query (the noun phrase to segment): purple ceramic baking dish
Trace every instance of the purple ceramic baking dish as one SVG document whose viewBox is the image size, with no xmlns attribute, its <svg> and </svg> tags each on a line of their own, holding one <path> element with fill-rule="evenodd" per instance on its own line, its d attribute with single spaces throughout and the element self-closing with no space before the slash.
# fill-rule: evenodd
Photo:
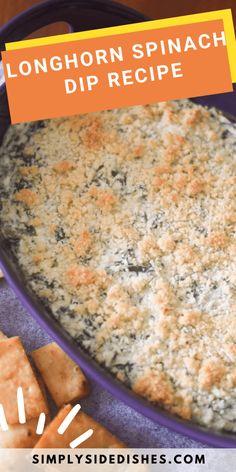
<svg viewBox="0 0 236 472">
<path fill-rule="evenodd" d="M 181 420 L 154 406 L 137 396 L 115 379 L 94 361 L 73 341 L 44 308 L 38 299 L 27 287 L 19 270 L 13 262 L 7 242 L 2 240 L 0 234 L 0 264 L 7 280 L 26 309 L 38 322 L 61 346 L 75 361 L 79 363 L 86 373 L 99 383 L 112 394 L 133 408 L 154 421 L 175 431 L 212 446 L 219 447 L 236 447 L 236 437 L 232 434 L 218 434 L 191 423 Z M 60 21 L 68 22 L 71 31 L 79 31 L 144 21 L 149 19 L 141 14 L 119 4 L 104 0 L 50 0 L 45 3 L 41 3 L 29 9 L 13 19 L 0 30 L 0 51 L 5 49 L 5 43 L 23 39 L 36 30 L 46 25 Z M 195 100 L 205 105 L 216 106 L 232 116 L 236 116 L 236 91 L 231 93 L 199 98 Z M 10 122 L 6 92 L 3 84 L 0 89 L 0 145 Z"/>
</svg>

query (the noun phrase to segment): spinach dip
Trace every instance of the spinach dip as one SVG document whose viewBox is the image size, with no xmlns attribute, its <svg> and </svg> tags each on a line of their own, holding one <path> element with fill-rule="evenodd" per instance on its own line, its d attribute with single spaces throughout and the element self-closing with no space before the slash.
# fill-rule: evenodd
<svg viewBox="0 0 236 472">
<path fill-rule="evenodd" d="M 187 100 L 112 110 L 66 118 L 16 125 L 9 128 L 2 147 L 0 165 L 1 230 L 11 249 L 26 282 L 58 322 L 76 341 L 80 346 L 118 379 L 138 394 L 174 414 L 214 429 L 236 431 L 236 198 L 236 163 L 235 159 L 236 127 L 215 109 L 206 109 Z"/>
</svg>

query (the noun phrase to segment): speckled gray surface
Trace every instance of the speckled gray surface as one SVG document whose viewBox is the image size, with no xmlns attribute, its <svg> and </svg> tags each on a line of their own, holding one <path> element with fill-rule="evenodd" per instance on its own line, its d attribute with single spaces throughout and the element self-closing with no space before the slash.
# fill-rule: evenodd
<svg viewBox="0 0 236 472">
<path fill-rule="evenodd" d="M 113 397 L 98 385 L 91 381 L 91 395 L 86 399 L 81 401 L 82 409 L 106 426 L 130 447 L 154 448 L 158 447 L 173 448 L 182 448 L 189 447 L 196 448 L 205 446 L 190 439 L 170 431 L 149 420 Z M 43 331 L 23 308 L 3 279 L 0 283 L 0 329 L 10 336 L 19 335 L 22 339 L 25 347 L 28 352 L 47 343 L 50 339 L 46 332 Z"/>
</svg>

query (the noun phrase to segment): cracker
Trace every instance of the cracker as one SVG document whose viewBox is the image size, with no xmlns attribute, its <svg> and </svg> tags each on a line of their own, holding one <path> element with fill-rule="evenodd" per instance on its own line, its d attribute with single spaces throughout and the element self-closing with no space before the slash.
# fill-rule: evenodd
<svg viewBox="0 0 236 472">
<path fill-rule="evenodd" d="M 26 417 L 27 420 L 38 417 L 41 412 L 48 413 L 48 408 L 34 373 L 19 337 L 14 337 L 0 342 L 0 402 L 3 406 L 7 422 L 11 425 L 18 423 L 17 392 L 17 387 L 22 387 L 23 391 Z"/>
<path fill-rule="evenodd" d="M 67 403 L 75 402 L 77 400 L 87 395 L 89 391 L 88 381 L 81 370 L 79 366 L 74 363 L 63 351 L 56 343 L 51 343 L 32 352 L 32 357 L 55 403 L 59 407 Z"/>
<path fill-rule="evenodd" d="M 73 420 L 63 435 L 60 435 L 57 431 L 59 427 L 64 419 L 72 409 L 72 405 L 67 405 L 61 409 L 57 415 L 46 429 L 43 435 L 35 446 L 37 448 L 66 448 L 70 447 L 70 443 L 75 439 L 90 429 L 93 429 L 93 435 L 79 446 L 77 448 L 122 448 L 126 447 L 125 444 L 120 441 L 111 433 L 105 428 L 83 412 L 79 412 Z"/>
<path fill-rule="evenodd" d="M 0 342 L 4 340 L 8 339 L 6 335 L 1 331 L 0 332 Z"/>
<path fill-rule="evenodd" d="M 34 447 L 40 437 L 36 434 L 36 430 L 38 422 L 38 418 L 35 418 L 28 421 L 24 424 L 18 424 L 9 426 L 8 431 L 0 432 L 0 448 L 30 448 Z"/>
</svg>

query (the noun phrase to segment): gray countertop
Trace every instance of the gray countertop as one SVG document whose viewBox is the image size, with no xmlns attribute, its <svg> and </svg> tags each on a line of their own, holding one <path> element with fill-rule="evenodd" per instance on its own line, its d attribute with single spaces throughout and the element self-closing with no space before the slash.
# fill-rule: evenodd
<svg viewBox="0 0 236 472">
<path fill-rule="evenodd" d="M 165 428 L 158 425 L 130 408 L 112 396 L 97 384 L 91 381 L 91 393 L 88 398 L 81 400 L 82 409 L 104 425 L 114 433 L 130 447 L 155 448 L 161 447 L 170 448 L 196 448 L 205 446 L 188 438 L 172 432 Z M 0 280 L 0 329 L 7 335 L 12 336 L 17 335 L 21 337 L 25 347 L 28 352 L 45 344 L 50 342 L 50 337 L 36 323 L 24 309 L 4 280 Z"/>
</svg>

